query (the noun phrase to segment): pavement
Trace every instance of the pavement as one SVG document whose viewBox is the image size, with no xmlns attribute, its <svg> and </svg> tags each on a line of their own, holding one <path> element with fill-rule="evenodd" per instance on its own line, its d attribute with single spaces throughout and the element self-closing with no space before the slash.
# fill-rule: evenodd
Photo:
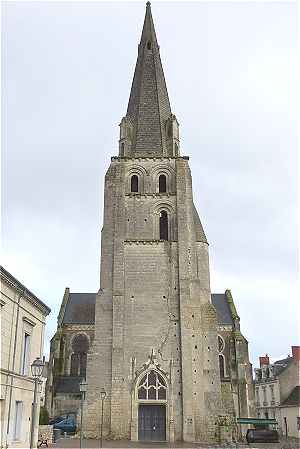
<svg viewBox="0 0 300 449">
<path fill-rule="evenodd" d="M 181 449 L 179 448 L 188 449 L 243 449 L 247 448 L 256 449 L 300 449 L 300 440 L 283 440 L 278 443 L 257 443 L 253 444 L 239 443 L 235 444 L 235 443 L 225 445 L 217 444 L 193 443 L 195 444 L 182 442 L 170 443 L 169 442 L 163 443 L 133 442 L 126 440 L 109 440 L 111 441 L 104 440 L 101 448 L 113 448 L 124 449 L 133 448 L 160 449 L 167 448 L 174 449 L 172 448 Z M 48 447 L 75 449 L 80 447 L 80 440 L 77 438 L 63 438 Z M 86 439 L 88 440 L 83 440 L 82 449 L 91 448 L 100 449 L 101 447 L 100 440 Z"/>
</svg>

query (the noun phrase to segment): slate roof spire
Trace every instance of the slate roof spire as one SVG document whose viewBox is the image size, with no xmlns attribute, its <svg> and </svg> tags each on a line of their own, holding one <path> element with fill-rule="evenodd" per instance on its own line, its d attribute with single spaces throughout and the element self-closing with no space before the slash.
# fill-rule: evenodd
<svg viewBox="0 0 300 449">
<path fill-rule="evenodd" d="M 146 11 L 140 43 L 138 49 L 138 55 L 130 95 L 126 116 L 121 123 L 121 131 L 120 142 L 122 142 L 122 137 L 126 146 L 124 155 L 137 156 L 143 154 L 157 156 L 165 156 L 170 155 L 170 145 L 167 140 L 172 137 L 172 124 L 169 132 L 167 132 L 168 120 L 175 122 L 176 118 L 171 113 L 171 109 L 159 51 L 159 47 L 155 31 L 151 10 L 150 2 L 147 2 Z M 124 138 L 130 136 L 126 143 Z M 119 153 L 122 155 L 121 148 Z"/>
</svg>

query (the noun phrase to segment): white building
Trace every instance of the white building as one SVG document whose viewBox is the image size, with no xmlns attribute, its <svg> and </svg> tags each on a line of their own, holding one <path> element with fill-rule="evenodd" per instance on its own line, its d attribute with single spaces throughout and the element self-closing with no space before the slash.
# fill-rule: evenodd
<svg viewBox="0 0 300 449">
<path fill-rule="evenodd" d="M 1 388 L 0 392 L 1 406 L 1 447 L 29 447 L 30 443 L 32 408 L 34 389 L 34 381 L 31 375 L 30 366 L 37 357 L 42 357 L 43 353 L 44 332 L 46 316 L 50 313 L 50 308 L 48 307 L 7 271 L 1 266 L 1 295 L 0 300 L 1 308 Z M 35 439 L 37 439 L 38 417 L 37 412 L 37 421 L 33 424 Z"/>
<path fill-rule="evenodd" d="M 260 358 L 260 368 L 255 369 L 255 398 L 258 418 L 275 419 L 277 420 L 280 432 L 284 435 L 299 437 L 300 416 L 299 401 L 299 387 L 300 381 L 299 377 L 300 367 L 300 346 L 292 346 L 292 355 L 283 360 L 279 360 L 272 364 L 270 363 L 268 355 Z"/>
</svg>

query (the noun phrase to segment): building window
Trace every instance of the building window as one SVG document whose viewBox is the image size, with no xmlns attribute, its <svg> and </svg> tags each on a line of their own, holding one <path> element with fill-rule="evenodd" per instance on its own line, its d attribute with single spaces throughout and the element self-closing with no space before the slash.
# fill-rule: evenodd
<svg viewBox="0 0 300 449">
<path fill-rule="evenodd" d="M 151 50 L 151 41 L 148 41 L 147 44 L 147 49 L 150 50 Z"/>
<path fill-rule="evenodd" d="M 159 178 L 159 193 L 165 193 L 167 191 L 167 187 L 166 176 L 164 175 L 160 175 Z"/>
<path fill-rule="evenodd" d="M 78 376 L 79 372 L 79 354 L 75 353 L 74 352 L 71 356 L 71 362 L 70 375 L 73 376 Z"/>
<path fill-rule="evenodd" d="M 145 400 L 166 400 L 166 384 L 162 376 L 155 371 L 152 370 L 143 377 L 140 382 L 138 388 L 138 399 Z"/>
<path fill-rule="evenodd" d="M 137 175 L 133 175 L 131 178 L 131 192 L 136 193 L 138 192 L 138 177 Z"/>
<path fill-rule="evenodd" d="M 223 352 L 225 348 L 225 343 L 223 338 L 219 335 L 218 336 L 218 342 L 219 360 L 219 365 L 220 375 L 221 379 L 225 377 L 226 373 L 225 372 L 225 357 L 223 353 Z"/>
<path fill-rule="evenodd" d="M 125 145 L 122 141 L 121 146 L 121 156 L 124 156 L 125 150 Z"/>
<path fill-rule="evenodd" d="M 168 216 L 167 212 L 163 210 L 163 211 L 160 212 L 159 221 L 160 239 L 161 240 L 168 240 Z"/>
<path fill-rule="evenodd" d="M 87 353 L 89 348 L 89 342 L 87 336 L 84 334 L 77 334 L 74 338 L 72 344 L 73 353 L 71 357 L 71 361 L 70 376 L 81 376 L 85 378 L 86 376 Z"/>
<path fill-rule="evenodd" d="M 256 404 L 258 408 L 260 405 L 259 390 L 258 388 L 255 389 L 256 399 Z"/>
<path fill-rule="evenodd" d="M 297 425 L 297 430 L 300 431 L 300 419 L 299 415 L 296 419 Z"/>
<path fill-rule="evenodd" d="M 13 439 L 16 440 L 20 440 L 21 438 L 21 433 L 22 417 L 23 405 L 22 401 L 16 401 L 15 404 L 15 417 L 13 431 Z"/>
<path fill-rule="evenodd" d="M 30 341 L 30 336 L 28 333 L 24 333 L 23 344 L 22 363 L 21 370 L 21 374 L 24 375 L 28 375 L 29 365 L 29 361 Z"/>
<path fill-rule="evenodd" d="M 219 356 L 219 365 L 220 373 L 220 377 L 223 378 L 225 377 L 225 370 L 224 357 L 221 353 Z"/>
<path fill-rule="evenodd" d="M 224 349 L 225 345 L 223 338 L 220 336 L 218 336 L 218 348 L 220 353 L 222 353 Z"/>
<path fill-rule="evenodd" d="M 266 391 L 266 387 L 263 387 L 263 392 L 264 402 L 268 401 L 267 400 Z"/>
</svg>

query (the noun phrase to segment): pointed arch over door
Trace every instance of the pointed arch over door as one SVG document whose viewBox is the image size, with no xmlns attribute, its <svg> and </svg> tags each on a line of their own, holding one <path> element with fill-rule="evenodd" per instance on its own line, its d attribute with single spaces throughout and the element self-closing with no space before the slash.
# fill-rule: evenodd
<svg viewBox="0 0 300 449">
<path fill-rule="evenodd" d="M 150 369 L 141 374 L 137 381 L 135 391 L 135 409 L 137 413 L 137 425 L 138 429 L 137 439 L 140 441 L 166 441 L 168 434 L 168 430 L 166 424 L 169 414 L 167 401 L 168 395 L 168 390 L 166 378 L 164 378 L 164 375 L 154 368 L 155 369 Z"/>
<path fill-rule="evenodd" d="M 166 383 L 162 376 L 154 370 L 151 370 L 143 376 L 139 383 L 138 388 L 138 399 L 147 400 L 166 400 L 166 392 L 167 388 Z"/>
</svg>

